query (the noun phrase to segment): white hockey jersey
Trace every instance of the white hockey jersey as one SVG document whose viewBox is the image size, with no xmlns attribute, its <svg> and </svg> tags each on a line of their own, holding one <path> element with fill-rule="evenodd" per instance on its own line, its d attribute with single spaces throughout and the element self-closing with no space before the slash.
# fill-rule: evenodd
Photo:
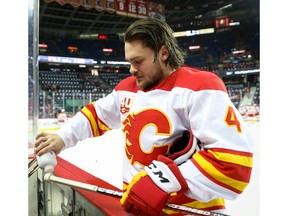
<svg viewBox="0 0 288 216">
<path fill-rule="evenodd" d="M 201 141 L 202 149 L 194 154 L 192 158 L 178 166 L 190 189 L 183 195 L 175 196 L 168 201 L 175 203 L 208 210 L 225 210 L 225 204 L 224 199 L 234 199 L 242 193 L 248 184 L 251 176 L 253 157 L 253 149 L 242 117 L 229 98 L 224 84 L 218 76 L 212 73 L 188 67 L 183 67 L 176 70 L 159 85 L 148 91 L 144 91 L 137 86 L 135 77 L 131 76 L 121 81 L 109 95 L 86 106 L 69 121 L 65 128 L 60 130 L 59 134 L 65 142 L 65 148 L 71 147 L 81 140 L 101 135 L 111 129 L 121 128 L 125 136 L 123 164 L 123 191 L 134 175 L 157 158 L 159 154 L 165 154 L 173 141 L 182 135 L 184 130 L 191 130 L 195 137 Z M 172 210 L 165 213 L 173 214 Z"/>
</svg>

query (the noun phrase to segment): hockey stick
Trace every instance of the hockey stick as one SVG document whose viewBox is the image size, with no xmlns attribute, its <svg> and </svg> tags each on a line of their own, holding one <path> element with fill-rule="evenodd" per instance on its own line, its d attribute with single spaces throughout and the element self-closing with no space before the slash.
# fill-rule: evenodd
<svg viewBox="0 0 288 216">
<path fill-rule="evenodd" d="M 52 175 L 52 173 L 46 173 L 44 176 L 44 180 L 50 182 L 60 183 L 61 184 L 74 187 L 91 191 L 96 192 L 103 194 L 121 198 L 123 194 L 123 192 L 105 188 L 90 184 L 80 182 L 63 178 Z M 183 214 L 194 215 L 217 216 L 228 216 L 228 215 L 217 213 L 212 212 L 195 208 L 185 206 L 171 203 L 166 203 L 166 207 L 164 208 L 168 209 L 183 213 Z"/>
<path fill-rule="evenodd" d="M 38 169 L 39 168 L 38 163 L 37 163 L 35 167 L 34 165 L 34 167 L 28 174 L 28 178 L 35 173 Z M 37 162 L 37 161 L 36 156 L 35 158 L 31 160 L 28 164 L 28 169 L 36 162 Z"/>
</svg>

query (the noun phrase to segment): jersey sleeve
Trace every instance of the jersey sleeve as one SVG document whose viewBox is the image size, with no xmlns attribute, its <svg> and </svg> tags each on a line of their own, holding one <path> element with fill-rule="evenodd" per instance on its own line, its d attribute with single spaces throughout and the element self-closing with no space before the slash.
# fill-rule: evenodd
<svg viewBox="0 0 288 216">
<path fill-rule="evenodd" d="M 187 181 L 190 189 L 187 193 L 188 196 L 199 201 L 206 202 L 216 198 L 222 197 L 226 199 L 232 200 L 242 193 L 248 184 L 251 176 L 253 157 L 253 152 L 248 131 L 244 122 L 240 114 L 230 100 L 226 92 L 218 90 L 211 89 L 205 90 L 193 91 L 192 104 L 188 116 L 193 133 L 201 142 L 201 150 L 194 154 L 190 160 L 180 166 L 180 170 Z"/>
<path fill-rule="evenodd" d="M 105 97 L 86 105 L 74 116 L 70 119 L 68 123 L 63 126 L 57 133 L 63 140 L 65 144 L 64 148 L 68 148 L 76 145 L 78 141 L 82 141 L 88 138 L 96 137 L 102 135 L 108 130 L 115 129 L 120 127 L 120 118 L 116 99 L 117 97 L 117 93 L 118 92 L 114 91 Z"/>
<path fill-rule="evenodd" d="M 180 97 L 178 97 L 182 104 L 187 104 L 187 110 L 184 109 L 182 114 L 188 122 L 189 127 L 200 142 L 201 150 L 194 154 L 192 158 L 183 164 L 179 166 L 182 174 L 187 181 L 189 189 L 186 195 L 201 202 L 207 202 L 217 198 L 222 198 L 232 200 L 239 196 L 244 190 L 248 184 L 251 176 L 253 159 L 253 152 L 250 134 L 241 115 L 230 99 L 224 84 L 220 78 L 210 73 L 202 73 L 194 72 L 193 76 L 182 78 L 178 81 L 180 88 L 178 88 Z"/>
</svg>

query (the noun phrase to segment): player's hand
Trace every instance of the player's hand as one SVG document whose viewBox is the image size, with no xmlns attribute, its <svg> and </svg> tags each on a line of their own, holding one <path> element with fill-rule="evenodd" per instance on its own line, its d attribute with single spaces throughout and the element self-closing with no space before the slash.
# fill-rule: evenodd
<svg viewBox="0 0 288 216">
<path fill-rule="evenodd" d="M 187 190 L 188 186 L 180 171 L 175 163 L 170 159 L 164 156 L 160 155 L 157 161 L 155 160 L 148 166 L 134 176 L 130 184 L 129 184 L 120 201 L 121 204 L 126 211 L 136 216 L 141 215 L 157 216 L 162 214 L 162 209 L 164 208 L 167 201 L 170 195 L 176 195 L 175 192 L 184 192 Z"/>
<path fill-rule="evenodd" d="M 40 132 L 35 137 L 35 154 L 39 156 L 43 155 L 45 153 L 51 151 L 53 151 L 57 154 L 55 155 L 59 154 L 64 147 L 64 143 L 60 136 L 58 134 L 54 134 L 50 133 Z"/>
<path fill-rule="evenodd" d="M 168 157 L 174 161 L 177 165 L 179 165 L 185 162 L 192 157 L 194 153 L 200 150 L 199 146 L 198 145 L 198 140 L 193 134 L 191 130 L 185 130 L 182 135 L 182 136 L 176 139 L 171 145 L 166 155 Z"/>
</svg>

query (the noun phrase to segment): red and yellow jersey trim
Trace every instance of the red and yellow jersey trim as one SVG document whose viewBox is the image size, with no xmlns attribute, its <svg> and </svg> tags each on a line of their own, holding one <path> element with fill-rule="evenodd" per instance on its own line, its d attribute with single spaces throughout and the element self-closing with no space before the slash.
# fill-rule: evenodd
<svg viewBox="0 0 288 216">
<path fill-rule="evenodd" d="M 253 154 L 251 153 L 232 150 L 216 148 L 213 149 L 203 150 L 196 153 L 191 160 L 196 167 L 208 178 L 215 183 L 223 187 L 236 193 L 241 194 L 244 190 L 248 184 L 251 176 L 253 160 L 252 158 Z"/>
<path fill-rule="evenodd" d="M 86 106 L 82 108 L 81 113 L 86 117 L 90 124 L 93 137 L 96 137 L 101 135 L 105 133 L 106 131 L 111 130 L 104 122 L 100 120 L 97 114 L 94 106 L 95 102 L 90 103 L 92 104 L 86 105 Z"/>
</svg>

